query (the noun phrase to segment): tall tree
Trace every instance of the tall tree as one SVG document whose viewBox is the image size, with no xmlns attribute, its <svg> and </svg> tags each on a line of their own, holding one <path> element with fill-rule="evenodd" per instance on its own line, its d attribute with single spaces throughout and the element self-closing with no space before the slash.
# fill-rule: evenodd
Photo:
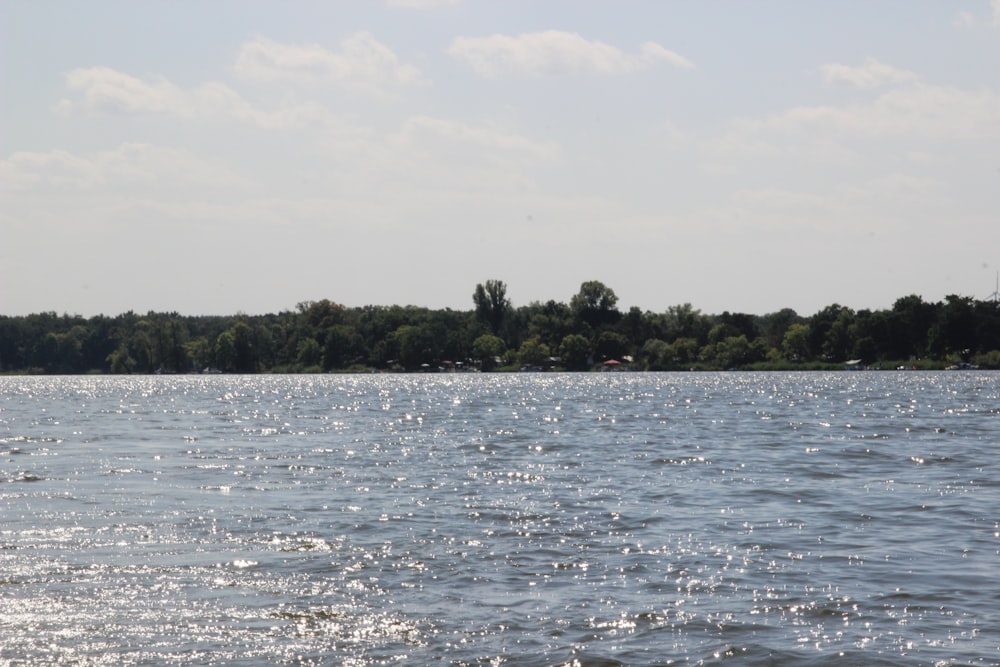
<svg viewBox="0 0 1000 667">
<path fill-rule="evenodd" d="M 666 313 L 668 332 L 665 340 L 672 341 L 678 338 L 686 338 L 695 340 L 700 345 L 707 343 L 707 337 L 712 325 L 711 320 L 698 309 L 694 308 L 690 303 L 686 303 L 669 307 Z"/>
<path fill-rule="evenodd" d="M 493 335 L 499 336 L 502 332 L 505 321 L 511 309 L 511 301 L 506 297 L 507 288 L 506 284 L 499 280 L 487 280 L 485 284 L 481 283 L 477 284 L 473 296 L 473 300 L 477 319 L 487 327 Z"/>
<path fill-rule="evenodd" d="M 606 324 L 612 324 L 618 321 L 621 315 L 616 306 L 618 298 L 612 289 L 599 281 L 593 280 L 582 283 L 579 292 L 571 298 L 570 307 L 576 317 L 595 329 Z"/>
</svg>

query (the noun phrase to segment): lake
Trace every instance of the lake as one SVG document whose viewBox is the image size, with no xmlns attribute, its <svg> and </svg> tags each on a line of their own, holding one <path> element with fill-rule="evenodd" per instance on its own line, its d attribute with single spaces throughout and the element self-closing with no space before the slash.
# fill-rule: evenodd
<svg viewBox="0 0 1000 667">
<path fill-rule="evenodd" d="M 0 665 L 480 665 L 484 666 L 745 665 L 1000 665 L 1000 373 L 966 372 L 690 373 L 1 377 L 0 382 Z"/>
</svg>

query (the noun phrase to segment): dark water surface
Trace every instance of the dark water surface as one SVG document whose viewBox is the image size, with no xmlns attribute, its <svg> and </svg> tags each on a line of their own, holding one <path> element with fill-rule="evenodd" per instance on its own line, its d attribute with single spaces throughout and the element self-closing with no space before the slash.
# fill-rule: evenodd
<svg viewBox="0 0 1000 667">
<path fill-rule="evenodd" d="M 402 376 L 0 377 L 0 665 L 286 664 L 291 665 L 1000 665 L 1000 374 L 970 371 L 949 373 L 464 375 Z"/>
</svg>

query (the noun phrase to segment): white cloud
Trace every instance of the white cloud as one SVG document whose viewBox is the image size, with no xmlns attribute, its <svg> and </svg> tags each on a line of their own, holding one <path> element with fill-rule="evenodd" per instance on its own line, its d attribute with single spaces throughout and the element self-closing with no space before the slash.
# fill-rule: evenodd
<svg viewBox="0 0 1000 667">
<path fill-rule="evenodd" d="M 76 191 L 110 188 L 119 196 L 122 187 L 135 192 L 137 188 L 163 189 L 178 186 L 188 187 L 195 186 L 208 188 L 242 186 L 244 182 L 223 166 L 205 160 L 187 151 L 141 143 L 124 143 L 114 150 L 98 152 L 90 155 L 79 155 L 60 150 L 44 152 L 17 152 L 0 162 L 0 173 L 9 191 L 43 190 Z"/>
<path fill-rule="evenodd" d="M 107 67 L 73 69 L 66 76 L 66 86 L 77 97 L 61 99 L 56 110 L 66 113 L 81 111 L 113 113 L 161 115 L 189 119 L 220 119 L 235 120 L 271 129 L 303 127 L 318 124 L 330 125 L 338 122 L 326 109 L 315 103 L 302 103 L 282 106 L 275 110 L 267 111 L 256 109 L 236 91 L 223 83 L 210 82 L 188 89 L 181 88 L 163 78 L 153 81 L 146 81 Z"/>
<path fill-rule="evenodd" d="M 454 120 L 415 115 L 405 121 L 372 156 L 374 166 L 382 179 L 397 180 L 400 185 L 399 196 L 409 200 L 434 201 L 447 208 L 451 200 L 473 197 L 482 205 L 486 199 L 520 197 L 536 188 L 541 180 L 558 166 L 562 154 L 559 145 L 550 141 L 538 141 L 492 125 L 475 125 Z"/>
<path fill-rule="evenodd" d="M 92 111 L 104 111 L 134 114 L 159 114 L 190 118 L 207 116 L 252 117 L 254 113 L 247 102 L 228 86 L 220 83 L 209 83 L 187 90 L 181 88 L 162 78 L 156 81 L 146 81 L 107 67 L 93 67 L 72 70 L 66 76 L 67 88 L 81 97 L 76 101 L 64 99 L 58 104 L 61 111 L 81 108 Z"/>
<path fill-rule="evenodd" d="M 681 68 L 693 68 L 694 64 L 686 58 L 654 42 L 644 42 L 637 53 L 626 53 L 615 47 L 599 41 L 586 39 L 575 33 L 551 30 L 514 36 L 497 34 L 482 38 L 464 37 L 456 38 L 448 49 L 449 55 L 463 62 L 479 74 L 491 78 L 507 75 L 535 77 L 570 74 L 591 74 L 608 75 L 643 70 L 662 62 Z"/>
<path fill-rule="evenodd" d="M 971 12 L 965 11 L 961 11 L 956 17 L 953 22 L 954 26 L 961 29 L 970 29 L 976 27 L 976 21 L 975 17 Z"/>
<path fill-rule="evenodd" d="M 4 190 L 13 191 L 23 191 L 36 186 L 75 187 L 86 187 L 100 182 L 102 178 L 99 170 L 91 161 L 61 150 L 55 150 L 47 152 L 17 152 L 0 162 L 0 180 L 4 185 Z"/>
<path fill-rule="evenodd" d="M 954 26 L 961 29 L 972 29 L 984 25 L 996 28 L 1000 28 L 1000 0 L 990 0 L 989 4 L 990 12 L 990 17 L 985 20 L 968 11 L 960 11 L 952 22 Z"/>
<path fill-rule="evenodd" d="M 796 141 L 808 141 L 812 138 L 829 139 L 835 131 L 842 138 L 854 138 L 865 142 L 874 137 L 889 139 L 906 135 L 921 142 L 932 140 L 1000 140 L 1000 93 L 987 88 L 969 90 L 924 84 L 909 86 L 884 92 L 868 103 L 840 107 L 834 106 L 795 107 L 781 113 L 758 119 L 740 119 L 733 123 L 739 134 L 759 138 L 766 136 L 794 137 Z"/>
<path fill-rule="evenodd" d="M 871 89 L 916 81 L 919 77 L 914 73 L 909 71 L 897 69 L 872 58 L 868 58 L 863 66 L 856 67 L 835 63 L 823 65 L 821 70 L 826 82 L 830 84 L 844 84 L 865 89 Z"/>
<path fill-rule="evenodd" d="M 235 70 L 239 77 L 250 80 L 285 80 L 308 85 L 341 83 L 376 89 L 389 85 L 417 85 L 427 83 L 417 67 L 401 63 L 393 51 L 366 32 L 358 32 L 343 41 L 339 52 L 335 52 L 318 45 L 298 45 L 284 44 L 262 37 L 256 37 L 243 44 L 236 59 Z"/>
<path fill-rule="evenodd" d="M 477 127 L 454 121 L 422 116 L 407 119 L 401 134 L 410 143 L 417 143 L 427 140 L 433 145 L 460 145 L 493 155 L 515 155 L 533 159 L 549 159 L 555 157 L 559 148 L 552 142 L 541 143 L 532 141 L 519 135 L 507 133 L 490 128 Z"/>
</svg>

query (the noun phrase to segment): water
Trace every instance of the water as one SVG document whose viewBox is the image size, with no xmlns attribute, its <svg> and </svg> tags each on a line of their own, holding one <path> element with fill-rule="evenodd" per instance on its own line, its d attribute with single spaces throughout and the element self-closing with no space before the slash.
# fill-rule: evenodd
<svg viewBox="0 0 1000 667">
<path fill-rule="evenodd" d="M 289 665 L 862 665 L 1000 664 L 1000 472 L 997 462 L 1000 375 L 979 372 L 885 373 L 76 377 L 0 377 L 0 665 L 284 664 Z"/>
</svg>

